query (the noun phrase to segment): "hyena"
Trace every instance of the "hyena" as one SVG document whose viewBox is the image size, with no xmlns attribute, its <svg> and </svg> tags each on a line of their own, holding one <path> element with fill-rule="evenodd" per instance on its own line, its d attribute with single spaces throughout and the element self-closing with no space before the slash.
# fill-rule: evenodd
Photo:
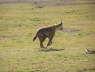
<svg viewBox="0 0 95 72">
<path fill-rule="evenodd" d="M 41 48 L 45 48 L 43 44 L 43 43 L 47 37 L 49 39 L 48 43 L 46 47 L 46 48 L 52 44 L 52 40 L 54 36 L 56 31 L 59 30 L 61 30 L 62 32 L 63 28 L 63 23 L 61 21 L 61 23 L 53 26 L 42 28 L 38 30 L 34 38 L 33 39 L 34 42 L 37 37 L 38 37 L 40 42 L 40 46 Z"/>
</svg>

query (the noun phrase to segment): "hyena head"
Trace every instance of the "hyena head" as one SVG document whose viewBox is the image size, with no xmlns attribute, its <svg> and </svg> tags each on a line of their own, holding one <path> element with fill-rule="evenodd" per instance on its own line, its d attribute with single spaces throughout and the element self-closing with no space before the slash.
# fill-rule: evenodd
<svg viewBox="0 0 95 72">
<path fill-rule="evenodd" d="M 56 30 L 61 30 L 62 32 L 63 28 L 63 24 L 61 20 L 61 23 L 57 25 L 56 26 Z"/>
</svg>

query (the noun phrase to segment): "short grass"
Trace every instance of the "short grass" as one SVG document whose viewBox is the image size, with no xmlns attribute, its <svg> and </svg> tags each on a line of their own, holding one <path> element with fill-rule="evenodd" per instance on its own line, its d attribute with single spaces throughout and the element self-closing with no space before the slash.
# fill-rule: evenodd
<svg viewBox="0 0 95 72">
<path fill-rule="evenodd" d="M 95 55 L 93 54 L 86 54 L 85 52 L 85 48 L 92 49 L 90 50 L 95 50 L 95 5 L 82 5 L 72 6 L 74 5 L 68 6 L 56 6 L 40 8 L 35 8 L 35 6 L 29 3 L 18 3 L 16 4 L 6 4 L 0 5 L 0 72 L 95 72 Z M 46 49 L 41 49 L 39 46 L 38 38 L 34 43 L 32 40 L 37 30 L 38 29 L 44 26 L 49 26 L 60 23 L 60 19 L 64 21 L 64 29 L 68 29 L 70 31 L 66 31 L 62 32 L 60 31 L 56 32 L 56 35 L 53 41 L 54 42 L 52 46 L 51 46 Z M 79 30 L 78 32 L 75 30 Z"/>
</svg>

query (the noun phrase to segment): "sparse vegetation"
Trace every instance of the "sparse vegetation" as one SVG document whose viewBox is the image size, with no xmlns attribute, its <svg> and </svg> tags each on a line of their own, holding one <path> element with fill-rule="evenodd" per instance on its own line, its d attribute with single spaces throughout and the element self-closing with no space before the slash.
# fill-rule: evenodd
<svg viewBox="0 0 95 72">
<path fill-rule="evenodd" d="M 95 6 L 94 4 L 86 5 L 80 5 L 74 6 L 76 5 L 57 6 L 52 6 L 40 8 L 36 8 L 35 5 L 34 5 L 30 3 L 17 3 L 15 4 L 1 4 L 0 7 L 0 72 L 95 72 L 95 54 L 86 54 L 85 52 L 85 48 L 88 48 L 92 50 L 95 50 Z M 55 36 L 53 45 L 46 49 L 42 49 L 37 45 L 39 45 L 38 41 L 34 42 L 32 42 L 32 39 L 36 33 L 36 30 L 41 27 L 53 25 L 60 22 L 60 17 L 64 22 L 64 32 L 57 32 Z"/>
</svg>

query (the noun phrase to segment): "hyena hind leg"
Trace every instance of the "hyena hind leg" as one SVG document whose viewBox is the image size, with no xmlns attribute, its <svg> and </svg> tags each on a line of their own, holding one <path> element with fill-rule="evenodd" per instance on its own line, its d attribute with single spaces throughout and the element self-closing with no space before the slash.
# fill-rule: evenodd
<svg viewBox="0 0 95 72">
<path fill-rule="evenodd" d="M 46 38 L 44 37 L 39 37 L 40 45 L 41 48 L 45 48 L 43 44 L 43 43 Z"/>
</svg>

